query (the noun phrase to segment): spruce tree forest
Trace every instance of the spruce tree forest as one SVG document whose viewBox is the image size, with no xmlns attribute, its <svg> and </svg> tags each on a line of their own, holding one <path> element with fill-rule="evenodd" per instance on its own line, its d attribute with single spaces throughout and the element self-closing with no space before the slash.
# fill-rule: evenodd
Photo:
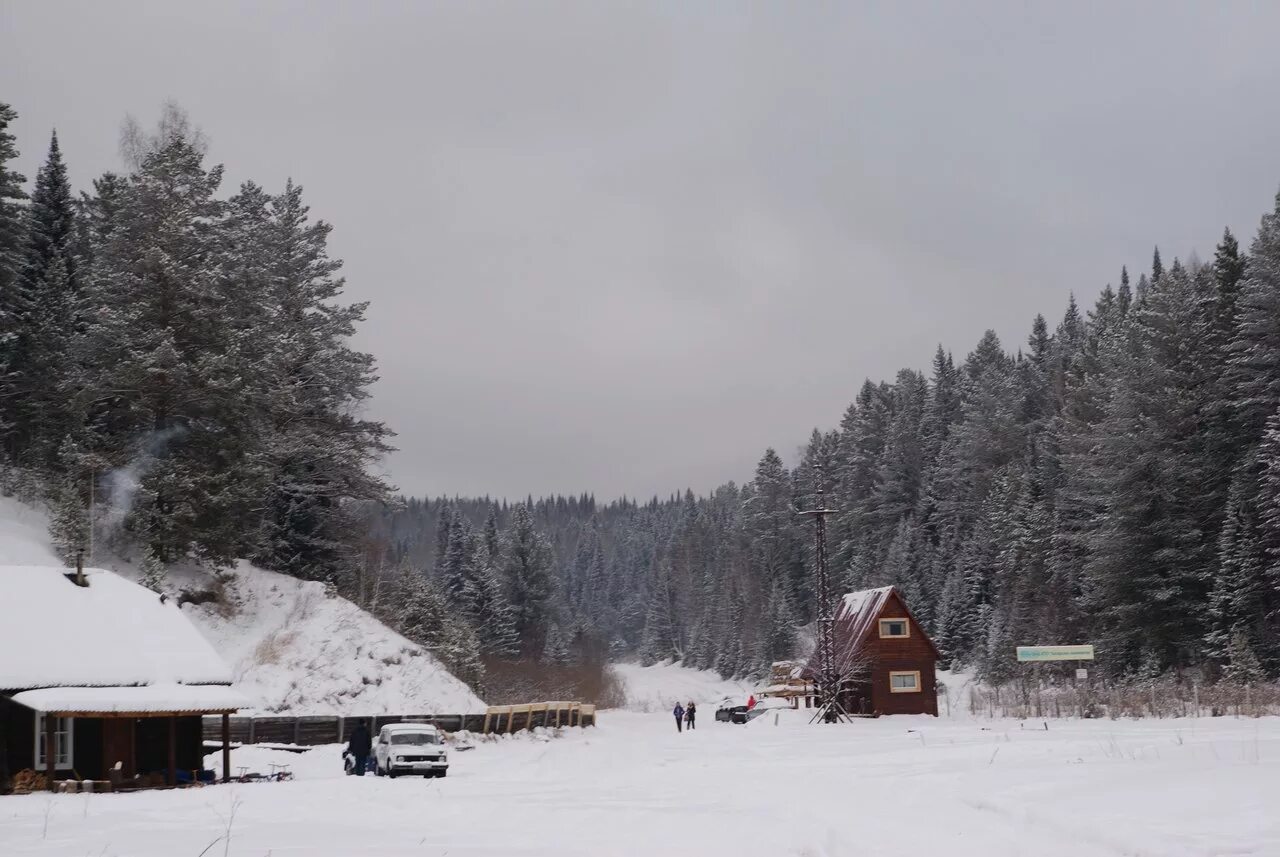
<svg viewBox="0 0 1280 857">
<path fill-rule="evenodd" d="M 672 658 L 728 676 L 760 676 L 772 661 L 800 655 L 814 612 L 812 523 L 801 515 L 825 491 L 833 573 L 843 590 L 895 584 L 949 662 L 996 684 L 1013 679 L 1016 644 L 1094 643 L 1098 670 L 1112 682 L 1171 674 L 1254 682 L 1280 677 L 1280 196 L 1245 249 L 1225 230 L 1210 261 L 1154 258 L 1135 279 L 1125 269 L 1088 302 L 1064 294 L 1062 310 L 1032 320 L 1025 342 L 1005 344 L 990 330 L 965 354 L 939 345 L 926 369 L 905 368 L 891 381 L 864 381 L 837 426 L 813 432 L 791 468 L 770 448 L 743 483 L 647 500 L 404 498 L 374 472 L 394 437 L 387 426 L 363 417 L 376 366 L 348 342 L 366 307 L 341 303 L 340 263 L 327 255 L 328 224 L 311 218 L 299 187 L 221 189 L 221 168 L 207 163 L 203 138 L 172 105 L 153 132 L 126 126 L 124 172 L 101 175 L 75 194 L 55 138 L 33 183 L 13 172 L 12 109 L 0 104 L 0 402 L 5 492 L 49 508 L 53 538 L 69 563 L 93 536 L 139 561 L 149 586 L 164 588 L 166 568 L 180 562 L 224 569 L 241 557 L 272 570 L 327 583 L 439 655 L 460 677 L 478 684 L 517 665 L 564 668 L 636 656 L 647 663 Z"/>
</svg>

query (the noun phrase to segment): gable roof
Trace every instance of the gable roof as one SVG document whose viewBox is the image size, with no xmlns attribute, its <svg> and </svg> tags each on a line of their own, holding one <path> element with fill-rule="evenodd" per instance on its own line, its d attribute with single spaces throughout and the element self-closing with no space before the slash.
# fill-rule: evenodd
<svg viewBox="0 0 1280 857">
<path fill-rule="evenodd" d="M 37 566 L 0 566 L 0 602 L 11 606 L 0 625 L 0 689 L 14 691 L 40 688 L 175 685 L 230 685 L 233 673 L 172 600 L 162 603 L 157 594 L 112 572 L 87 568 L 88 587 L 80 587 L 67 578 L 69 569 Z"/>
<path fill-rule="evenodd" d="M 896 597 L 936 656 L 940 656 L 935 644 L 925 633 L 896 587 L 886 586 L 847 593 L 842 598 L 834 615 L 835 662 L 838 672 L 847 672 L 869 637 L 890 598 Z M 811 659 L 806 672 L 817 670 L 816 660 Z"/>
</svg>

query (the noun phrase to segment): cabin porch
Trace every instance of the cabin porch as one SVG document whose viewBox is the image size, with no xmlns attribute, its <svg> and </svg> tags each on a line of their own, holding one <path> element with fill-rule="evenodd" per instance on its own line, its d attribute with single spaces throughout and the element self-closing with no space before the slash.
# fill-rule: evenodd
<svg viewBox="0 0 1280 857">
<path fill-rule="evenodd" d="M 189 708 L 184 705 L 137 705 L 138 710 L 128 710 L 131 706 L 58 705 L 60 689 L 43 689 L 0 698 L 0 781 L 12 779 L 16 788 L 30 790 L 33 784 L 54 791 L 67 788 L 112 791 L 176 787 L 217 780 L 214 772 L 204 770 L 203 715 L 222 715 L 225 739 L 229 730 L 229 716 L 236 708 Z M 74 688 L 102 697 L 104 692 L 123 691 L 124 702 L 146 688 Z M 224 740 L 221 776 L 224 781 L 230 779 L 229 741 Z"/>
</svg>

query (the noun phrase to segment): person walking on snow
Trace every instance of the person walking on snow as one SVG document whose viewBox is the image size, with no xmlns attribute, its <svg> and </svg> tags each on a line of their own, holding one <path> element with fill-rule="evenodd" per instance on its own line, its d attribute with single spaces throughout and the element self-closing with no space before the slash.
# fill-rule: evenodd
<svg viewBox="0 0 1280 857">
<path fill-rule="evenodd" d="M 685 710 L 678 701 L 673 710 L 678 732 L 682 731 L 682 726 L 685 713 Z"/>
<path fill-rule="evenodd" d="M 694 702 L 690 700 L 685 712 L 685 719 L 688 729 L 693 730 L 695 727 L 695 723 L 696 707 Z"/>
<path fill-rule="evenodd" d="M 348 751 L 354 759 L 354 772 L 356 776 L 363 776 L 366 768 L 372 745 L 370 733 L 363 722 L 358 722 L 356 726 L 352 731 L 349 740 Z"/>
</svg>

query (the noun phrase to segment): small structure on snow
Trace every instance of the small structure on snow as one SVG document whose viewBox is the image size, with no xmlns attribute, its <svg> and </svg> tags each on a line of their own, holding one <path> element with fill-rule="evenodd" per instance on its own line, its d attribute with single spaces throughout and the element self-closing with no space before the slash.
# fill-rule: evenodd
<svg viewBox="0 0 1280 857">
<path fill-rule="evenodd" d="M 113 788 L 176 785 L 198 777 L 203 766 L 202 715 L 222 715 L 225 734 L 228 715 L 248 704 L 232 687 L 232 672 L 174 602 L 111 572 L 95 569 L 76 571 L 51 567 L 0 567 L 0 601 L 13 606 L 0 625 L 0 788 L 17 772 L 31 769 L 53 791 L 58 780 L 110 781 Z M 224 741 L 223 778 L 229 778 L 229 759 Z"/>
<path fill-rule="evenodd" d="M 814 680 L 806 675 L 806 664 L 802 661 L 786 660 L 774 662 L 771 666 L 769 683 L 761 693 L 761 697 L 785 699 L 790 702 L 793 708 L 798 708 L 803 699 L 805 707 L 811 707 L 816 691 Z"/>
<path fill-rule="evenodd" d="M 889 586 L 847 593 L 835 610 L 833 638 L 836 672 L 842 678 L 839 696 L 842 707 L 851 714 L 938 714 L 935 668 L 939 655 L 937 648 L 911 613 L 901 594 L 895 587 Z M 814 655 L 801 673 L 811 679 L 816 676 L 819 666 Z"/>
</svg>

